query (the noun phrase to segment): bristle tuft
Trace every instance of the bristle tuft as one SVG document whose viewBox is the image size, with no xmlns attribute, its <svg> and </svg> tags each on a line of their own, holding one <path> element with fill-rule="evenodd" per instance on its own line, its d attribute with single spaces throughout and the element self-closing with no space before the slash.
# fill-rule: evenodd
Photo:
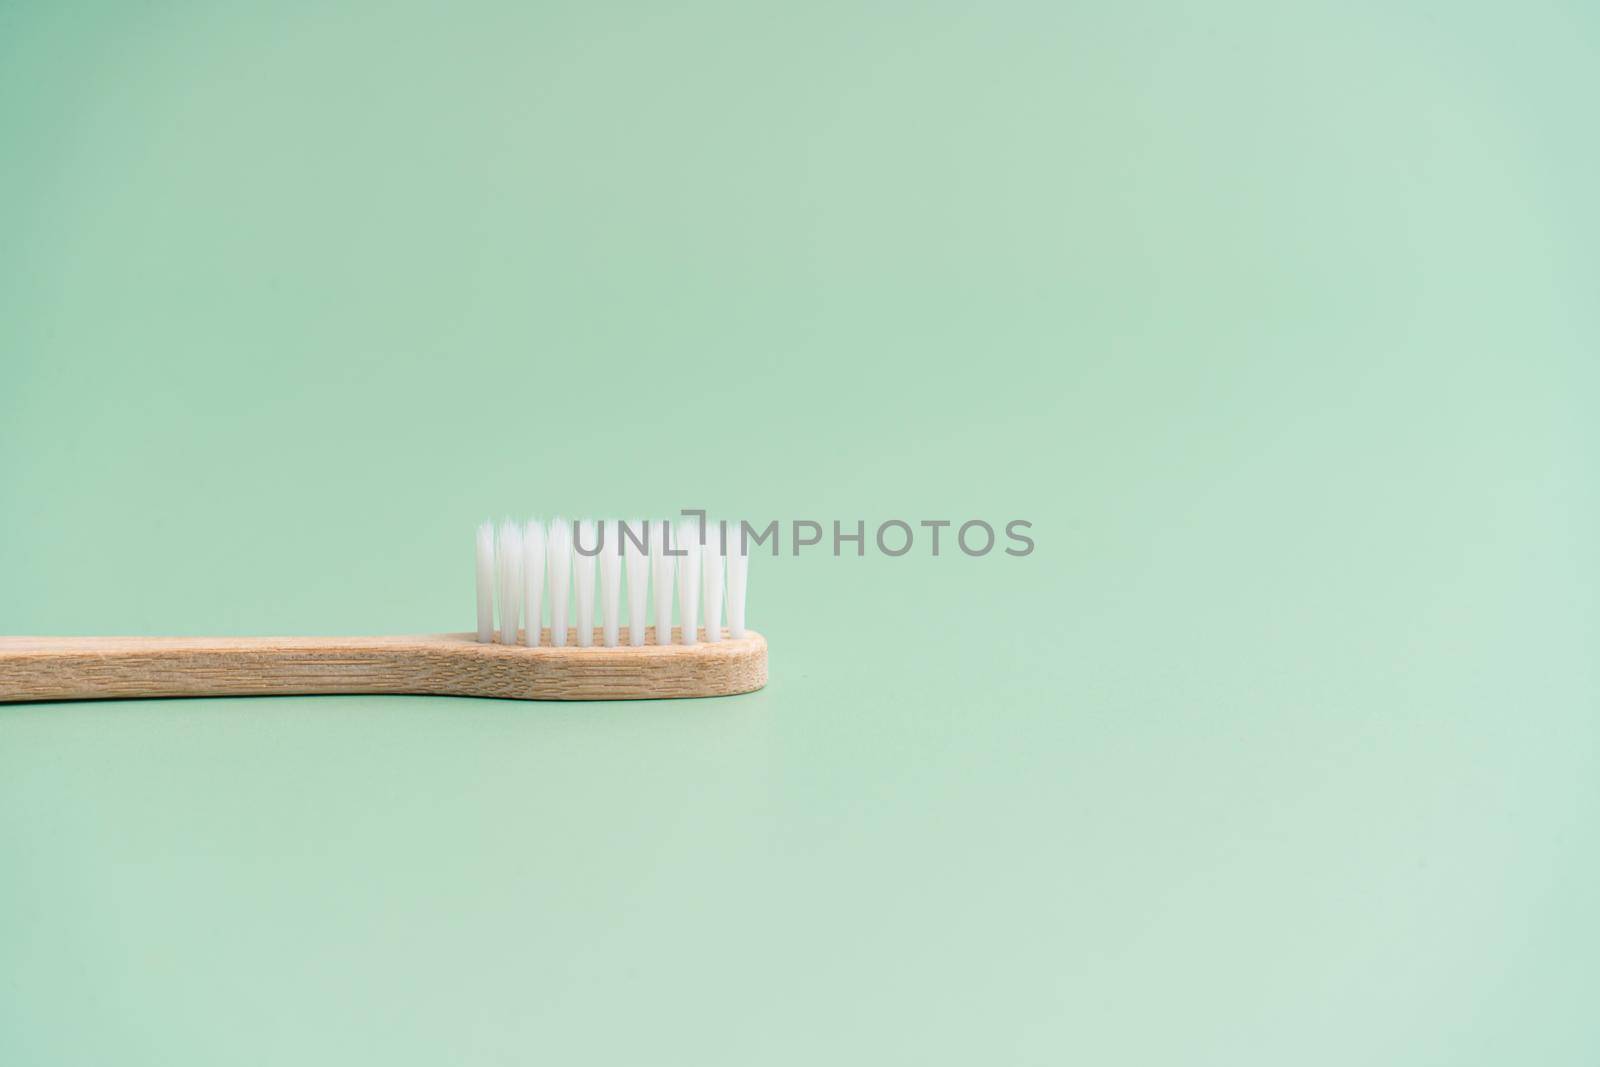
<svg viewBox="0 0 1600 1067">
<path fill-rule="evenodd" d="M 568 614 L 570 599 L 569 594 L 572 575 L 572 527 L 568 520 L 558 517 L 552 521 L 546 539 L 547 579 L 547 594 L 550 600 L 551 644 L 557 647 L 566 646 L 568 637 Z"/>
<path fill-rule="evenodd" d="M 481 644 L 493 641 L 494 625 L 495 569 L 495 534 L 493 522 L 486 520 L 478 526 L 476 533 L 476 579 L 477 639 Z"/>
<path fill-rule="evenodd" d="M 678 571 L 679 622 L 681 629 L 681 640 L 684 645 L 695 645 L 698 639 L 701 547 L 699 543 L 699 528 L 697 523 L 686 521 L 678 525 L 672 547 L 674 551 L 684 553 L 677 557 Z"/>
<path fill-rule="evenodd" d="M 657 520 L 651 523 L 651 536 L 649 551 L 654 602 L 655 642 L 662 645 L 671 644 L 672 615 L 676 562 L 676 558 L 667 554 L 670 526 L 666 520 Z"/>
<path fill-rule="evenodd" d="M 507 518 L 500 525 L 496 546 L 500 643 L 508 645 L 517 643 L 523 592 L 523 551 L 521 526 Z"/>
<path fill-rule="evenodd" d="M 604 647 L 617 647 L 620 622 L 620 603 L 622 560 L 617 520 L 605 520 L 600 523 L 600 553 L 598 558 L 603 639 Z"/>
<path fill-rule="evenodd" d="M 644 646 L 647 623 L 646 606 L 648 590 L 650 557 L 643 546 L 648 543 L 650 528 L 644 521 L 627 521 L 619 524 L 619 535 L 626 565 L 629 641 L 632 646 Z"/>
<path fill-rule="evenodd" d="M 711 536 L 702 550 L 702 579 L 703 607 L 705 622 L 705 637 L 708 642 L 720 642 L 722 638 L 722 615 L 724 572 L 724 559 L 716 536 Z"/>
<path fill-rule="evenodd" d="M 543 591 L 546 578 L 546 555 L 544 526 L 540 520 L 529 520 L 525 525 L 523 533 L 524 565 L 524 612 L 525 620 L 524 643 L 530 646 L 540 645 L 543 609 Z"/>
<path fill-rule="evenodd" d="M 576 640 L 579 647 L 588 647 L 592 645 L 595 601 L 595 552 L 598 534 L 595 522 L 591 520 L 581 520 L 575 533 L 576 538 L 573 554 Z"/>
<path fill-rule="evenodd" d="M 730 636 L 736 639 L 744 637 L 746 632 L 746 599 L 749 558 L 741 524 L 738 529 L 730 531 L 727 559 L 727 603 Z"/>
</svg>

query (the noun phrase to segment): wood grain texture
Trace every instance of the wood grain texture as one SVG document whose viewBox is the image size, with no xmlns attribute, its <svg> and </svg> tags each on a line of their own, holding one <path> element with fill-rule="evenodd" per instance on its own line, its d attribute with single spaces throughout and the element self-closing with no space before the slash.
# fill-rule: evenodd
<svg viewBox="0 0 1600 1067">
<path fill-rule="evenodd" d="M 547 628 L 540 646 L 481 644 L 470 634 L 364 637 L 141 638 L 137 637 L 0 637 L 0 702 L 203 696 L 317 694 L 426 694 L 542 700 L 595 700 L 700 697 L 738 694 L 762 688 L 768 679 L 765 638 L 754 632 L 713 643 L 655 645 L 652 626 L 642 647 L 601 647 L 597 628 L 594 647 L 550 647 Z"/>
</svg>

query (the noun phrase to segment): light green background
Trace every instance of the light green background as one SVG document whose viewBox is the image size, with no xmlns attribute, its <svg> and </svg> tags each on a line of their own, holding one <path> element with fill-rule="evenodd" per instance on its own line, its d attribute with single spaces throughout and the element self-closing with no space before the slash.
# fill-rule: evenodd
<svg viewBox="0 0 1600 1067">
<path fill-rule="evenodd" d="M 0 633 L 370 633 L 470 628 L 472 523 L 504 512 L 661 514 L 683 505 L 763 517 L 1033 520 L 1032 558 L 756 559 L 750 617 L 772 642 L 772 686 L 741 700 L 581 706 L 369 697 L 33 706 L 0 709 L 0 1064 L 1594 1064 L 1600 1057 L 1600 708 L 1596 465 L 1599 19 L 1589 3 L 1437 4 L 47 3 L 4 1 L 0 20 Z"/>
</svg>

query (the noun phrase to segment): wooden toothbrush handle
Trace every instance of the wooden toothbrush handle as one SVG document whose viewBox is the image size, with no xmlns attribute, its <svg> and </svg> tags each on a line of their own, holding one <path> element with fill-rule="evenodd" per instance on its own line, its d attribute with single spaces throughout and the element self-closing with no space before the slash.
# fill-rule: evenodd
<svg viewBox="0 0 1600 1067">
<path fill-rule="evenodd" d="M 547 630 L 541 647 L 479 643 L 469 634 L 380 637 L 0 637 L 0 702 L 160 697 L 314 694 L 425 694 L 560 700 L 635 699 L 728 695 L 761 688 L 766 683 L 766 642 L 754 632 L 716 642 L 604 648 L 596 630 L 595 647 L 549 647 Z"/>
</svg>

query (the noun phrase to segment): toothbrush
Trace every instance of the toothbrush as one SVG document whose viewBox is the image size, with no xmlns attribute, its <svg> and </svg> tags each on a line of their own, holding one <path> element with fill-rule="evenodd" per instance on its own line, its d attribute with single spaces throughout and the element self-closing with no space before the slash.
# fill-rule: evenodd
<svg viewBox="0 0 1600 1067">
<path fill-rule="evenodd" d="M 667 523 L 619 522 L 573 525 L 557 518 L 547 530 L 542 522 L 483 524 L 476 530 L 477 630 L 472 633 L 362 637 L 0 637 L 0 702 L 203 696 L 319 694 L 426 694 L 544 700 L 593 700 L 704 697 L 752 692 L 767 684 L 766 639 L 744 627 L 746 556 L 735 547 L 726 558 L 682 529 L 666 539 Z M 568 596 L 575 584 L 582 631 L 567 632 Z M 684 625 L 671 626 L 674 583 L 682 596 Z M 729 631 L 720 627 L 723 574 L 726 569 Z M 702 592 L 707 600 L 707 632 L 694 626 Z M 653 626 L 644 612 L 647 579 L 655 592 Z M 599 599 L 600 626 L 591 628 L 595 599 Z M 627 598 L 619 596 L 623 570 L 629 583 Z M 597 554 L 601 596 L 594 597 Z M 554 627 L 543 625 L 546 600 Z"/>
</svg>

